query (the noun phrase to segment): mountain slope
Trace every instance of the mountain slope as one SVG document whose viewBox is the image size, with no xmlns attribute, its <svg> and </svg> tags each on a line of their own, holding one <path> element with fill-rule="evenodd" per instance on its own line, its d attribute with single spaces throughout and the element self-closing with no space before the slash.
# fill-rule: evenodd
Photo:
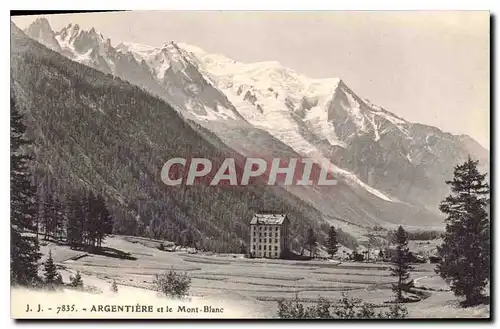
<svg viewBox="0 0 500 329">
<path fill-rule="evenodd" d="M 36 164 L 34 171 L 38 188 L 58 194 L 63 200 L 70 191 L 86 189 L 104 194 L 115 218 L 115 233 L 151 235 L 177 241 L 183 232 L 190 231 L 201 248 L 217 251 L 237 251 L 248 236 L 248 223 L 257 209 L 275 209 L 289 213 L 292 221 L 292 234 L 296 238 L 311 225 L 320 232 L 321 214 L 309 205 L 279 188 L 260 185 L 230 189 L 203 185 L 168 187 L 160 180 L 160 172 L 163 165 L 169 158 L 201 156 L 211 158 L 217 168 L 225 157 L 239 156 L 219 142 L 217 147 L 207 141 L 167 103 L 120 79 L 67 59 L 25 36 L 14 24 L 11 36 L 11 92 L 26 113 L 30 136 L 34 141 Z"/>
</svg>

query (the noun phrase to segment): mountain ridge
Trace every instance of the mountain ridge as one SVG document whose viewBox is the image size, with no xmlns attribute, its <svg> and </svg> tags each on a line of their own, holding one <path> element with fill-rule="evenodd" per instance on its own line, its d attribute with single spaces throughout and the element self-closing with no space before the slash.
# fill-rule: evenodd
<svg viewBox="0 0 500 329">
<path fill-rule="evenodd" d="M 142 52 L 147 52 L 151 53 L 165 48 L 170 46 L 190 52 L 207 53 L 199 47 L 182 43 L 177 43 L 172 40 L 164 42 L 162 46 L 157 47 L 148 45 L 123 41 L 118 44 L 114 49 L 123 54 L 131 53 L 138 62 L 145 60 L 137 49 L 130 49 L 134 47 L 144 48 Z M 53 31 L 47 19 L 43 17 L 36 20 L 27 27 L 24 31 L 28 36 L 38 41 L 47 46 L 47 40 L 41 36 L 37 36 L 37 27 L 42 30 L 48 30 Z M 73 25 L 71 22 L 68 26 L 64 27 L 57 33 L 53 32 L 55 37 L 73 28 L 80 33 L 88 34 L 101 37 L 102 42 L 108 44 L 111 48 L 111 39 L 103 37 L 102 33 L 98 33 L 96 29 L 92 28 L 88 31 L 81 29 L 78 24 Z M 208 55 L 218 57 L 227 62 L 245 64 L 251 66 L 259 66 L 269 64 L 272 66 L 277 66 L 296 73 L 296 71 L 285 67 L 279 62 L 275 61 L 270 61 L 246 63 L 236 61 L 219 54 L 208 54 Z M 382 112 L 388 114 L 397 119 L 405 122 L 409 124 L 417 124 L 439 129 L 441 132 L 448 133 L 441 129 L 431 125 L 414 122 L 410 122 L 401 117 L 384 109 L 384 108 L 370 102 L 369 100 L 360 98 L 351 91 L 358 99 L 368 103 Z M 349 89 L 342 78 L 313 78 L 307 77 L 301 74 L 300 76 L 313 81 L 337 81 L 337 83 Z M 451 134 L 454 136 L 466 136 L 475 141 L 470 135 L 464 134 Z M 332 91 L 333 94 L 338 87 L 336 85 Z M 76 38 L 75 33 L 70 38 Z"/>
</svg>

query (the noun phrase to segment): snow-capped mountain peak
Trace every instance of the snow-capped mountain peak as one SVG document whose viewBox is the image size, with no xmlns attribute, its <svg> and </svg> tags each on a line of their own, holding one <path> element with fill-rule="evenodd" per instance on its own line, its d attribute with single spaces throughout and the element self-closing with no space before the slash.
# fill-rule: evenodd
<svg viewBox="0 0 500 329">
<path fill-rule="evenodd" d="M 124 53 L 130 52 L 131 53 L 138 58 L 143 58 L 147 57 L 150 53 L 158 49 L 159 48 L 147 45 L 125 42 L 121 42 L 116 48 L 117 51 Z"/>
<path fill-rule="evenodd" d="M 117 46 L 116 50 L 121 53 L 125 54 L 129 53 L 132 54 L 136 61 L 140 62 L 144 61 L 156 78 L 161 81 L 165 76 L 166 72 L 172 65 L 180 69 L 184 68 L 186 64 L 182 54 L 180 54 L 180 50 L 174 42 L 170 41 L 159 47 L 154 47 L 140 44 L 123 42 Z"/>
<path fill-rule="evenodd" d="M 54 35 L 61 48 L 61 53 L 70 58 L 90 66 L 97 67 L 106 66 L 102 70 L 108 73 L 115 73 L 115 65 L 113 57 L 113 51 L 110 39 L 105 39 L 102 33 L 93 28 L 87 31 L 80 28 L 78 24 L 73 25 L 69 24 Z"/>
<path fill-rule="evenodd" d="M 34 39 L 45 45 L 49 48 L 55 51 L 61 51 L 60 46 L 58 42 L 55 38 L 55 34 L 51 28 L 48 20 L 44 17 L 39 17 L 24 31 Z"/>
<path fill-rule="evenodd" d="M 45 17 L 38 17 L 30 26 L 30 31 L 32 31 L 39 30 L 49 32 L 47 31 L 52 31 L 52 30 L 48 21 Z"/>
</svg>

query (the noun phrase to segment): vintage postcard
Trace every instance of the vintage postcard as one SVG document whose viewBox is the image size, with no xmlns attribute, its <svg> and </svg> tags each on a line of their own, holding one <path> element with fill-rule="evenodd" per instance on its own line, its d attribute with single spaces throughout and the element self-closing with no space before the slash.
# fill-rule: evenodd
<svg viewBox="0 0 500 329">
<path fill-rule="evenodd" d="M 343 11 L 124 11 L 110 12 L 47 14 L 12 13 L 10 50 L 11 262 L 11 317 L 17 319 L 216 319 L 223 318 L 290 319 L 490 319 L 490 13 L 485 11 L 393 12 Z"/>
</svg>

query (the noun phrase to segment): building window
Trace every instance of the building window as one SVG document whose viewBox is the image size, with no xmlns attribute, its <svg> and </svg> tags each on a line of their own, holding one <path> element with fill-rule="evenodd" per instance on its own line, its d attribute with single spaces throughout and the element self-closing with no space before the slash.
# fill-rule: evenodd
<svg viewBox="0 0 500 329">
<path fill-rule="evenodd" d="M 278 243 L 278 239 L 275 239 L 275 243 Z"/>
<path fill-rule="evenodd" d="M 278 250 L 278 246 L 275 246 L 275 250 Z"/>
<path fill-rule="evenodd" d="M 252 249 L 255 250 L 255 245 L 254 246 L 253 244 Z"/>
<path fill-rule="evenodd" d="M 276 237 L 278 237 L 278 233 L 276 231 L 275 236 Z"/>
<path fill-rule="evenodd" d="M 262 239 L 259 239 L 259 243 L 263 242 L 262 241 Z"/>
<path fill-rule="evenodd" d="M 263 249 L 266 250 L 267 244 L 266 246 L 265 244 Z"/>
<path fill-rule="evenodd" d="M 263 246 L 259 245 L 259 250 L 263 249 L 261 247 Z"/>
<path fill-rule="evenodd" d="M 275 230 L 278 231 L 279 229 L 278 225 Z"/>
<path fill-rule="evenodd" d="M 267 253 L 265 251 L 264 253 L 264 257 L 267 257 Z"/>
<path fill-rule="evenodd" d="M 264 233 L 264 236 L 267 236 L 267 233 Z"/>
<path fill-rule="evenodd" d="M 255 237 L 253 240 L 254 244 L 256 241 Z"/>
<path fill-rule="evenodd" d="M 275 251 L 275 257 L 279 256 L 278 255 L 277 251 L 276 253 Z"/>
</svg>

